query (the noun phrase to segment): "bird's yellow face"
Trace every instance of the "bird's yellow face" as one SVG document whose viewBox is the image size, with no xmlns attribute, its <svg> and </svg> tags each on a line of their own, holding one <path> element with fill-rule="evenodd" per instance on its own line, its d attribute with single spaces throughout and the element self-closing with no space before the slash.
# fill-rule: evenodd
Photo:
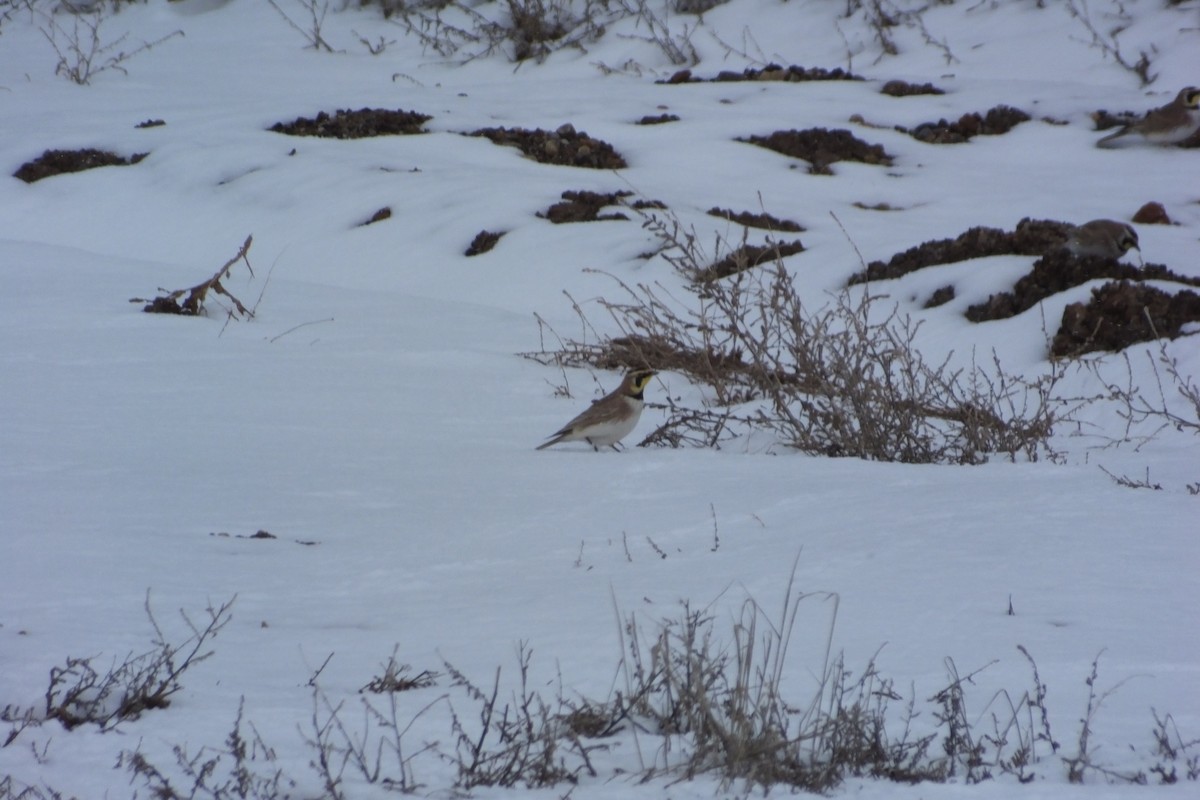
<svg viewBox="0 0 1200 800">
<path fill-rule="evenodd" d="M 1191 110 L 1195 110 L 1200 109 L 1200 88 L 1192 87 L 1188 87 L 1181 92 L 1181 98 L 1184 106 Z"/>
<path fill-rule="evenodd" d="M 638 395 L 642 394 L 652 378 L 657 374 L 653 371 L 649 370 L 638 370 L 630 373 L 630 394 L 634 395 Z"/>
<path fill-rule="evenodd" d="M 1117 242 L 1119 248 L 1122 253 L 1126 253 L 1131 249 L 1140 249 L 1138 239 L 1136 234 L 1132 229 L 1127 227 L 1120 235 Z"/>
</svg>

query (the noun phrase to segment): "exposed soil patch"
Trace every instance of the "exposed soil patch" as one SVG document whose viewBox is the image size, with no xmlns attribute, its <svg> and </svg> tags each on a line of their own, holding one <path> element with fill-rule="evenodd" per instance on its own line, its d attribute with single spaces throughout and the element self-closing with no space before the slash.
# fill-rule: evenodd
<svg viewBox="0 0 1200 800">
<path fill-rule="evenodd" d="M 562 192 L 563 199 L 542 212 L 538 212 L 537 216 L 556 224 L 613 220 L 629 220 L 628 216 L 620 212 L 601 213 L 602 209 L 614 206 L 621 206 L 638 210 L 667 208 L 663 203 L 653 200 L 639 200 L 629 204 L 624 199 L 633 195 L 631 191 L 620 191 L 609 193 L 603 193 L 582 190 Z"/>
<path fill-rule="evenodd" d="M 369 218 L 363 222 L 359 223 L 359 227 L 370 225 L 390 218 L 392 214 L 390 207 L 383 207 L 378 210 Z"/>
<path fill-rule="evenodd" d="M 946 94 L 943 90 L 927 82 L 923 84 L 915 84 L 900 80 L 890 80 L 881 87 L 881 93 L 895 97 L 900 97 L 920 95 L 941 95 Z"/>
<path fill-rule="evenodd" d="M 748 68 L 740 72 L 722 71 L 712 78 L 696 78 L 691 71 L 686 69 L 675 73 L 669 78 L 658 83 L 675 84 L 705 82 L 771 81 L 790 82 L 829 81 L 860 81 L 864 79 L 841 68 L 828 69 L 817 67 L 806 68 L 794 65 L 784 67 L 774 64 L 770 64 L 760 69 Z"/>
<path fill-rule="evenodd" d="M 1144 204 L 1132 217 L 1132 221 L 1139 224 L 1157 224 L 1168 225 L 1172 224 L 1171 220 L 1164 207 L 1161 203 L 1151 201 Z"/>
<path fill-rule="evenodd" d="M 1011 254 L 1024 255 L 1040 255 L 1062 247 L 1068 238 L 1069 224 L 1050 220 L 1031 220 L 1027 218 L 1020 221 L 1013 232 L 987 227 L 974 227 L 955 238 L 929 241 L 895 255 L 888 262 L 876 261 L 869 263 L 866 271 L 853 274 L 849 280 L 850 285 L 872 281 L 894 279 L 925 267 L 959 262 L 980 257 Z"/>
<path fill-rule="evenodd" d="M 1139 282 L 1149 280 L 1171 281 L 1200 288 L 1200 279 L 1179 275 L 1161 265 L 1147 265 L 1141 269 L 1112 259 L 1095 256 L 1074 257 L 1064 249 L 1048 253 L 1034 263 L 1032 270 L 1015 283 L 1012 291 L 993 295 L 986 301 L 969 307 L 965 315 L 970 321 L 979 322 L 1008 318 L 1021 313 L 1044 299 L 1067 289 L 1098 279 L 1111 279 L 1126 282 Z"/>
<path fill-rule="evenodd" d="M 13 175 L 29 184 L 56 175 L 83 171 L 99 167 L 129 165 L 136 164 L 145 158 L 149 153 L 136 154 L 128 158 L 123 157 L 108 151 L 88 148 L 77 150 L 48 150 L 35 160 L 24 163 Z"/>
<path fill-rule="evenodd" d="M 296 136 L 312 136 L 341 139 L 352 139 L 391 135 L 407 135 L 424 133 L 423 124 L 433 118 L 429 115 L 412 111 L 363 108 L 359 110 L 338 110 L 332 115 L 320 111 L 315 118 L 300 118 L 288 123 L 277 123 L 269 127 L 270 131 Z"/>
<path fill-rule="evenodd" d="M 664 114 L 655 116 L 645 115 L 634 123 L 641 125 L 655 125 L 679 121 L 680 117 L 674 114 Z"/>
<path fill-rule="evenodd" d="M 707 214 L 749 227 L 775 231 L 792 232 L 801 232 L 807 229 L 793 221 L 778 218 L 766 213 L 736 212 L 731 210 L 715 207 L 708 210 Z"/>
<path fill-rule="evenodd" d="M 843 129 L 830 130 L 823 128 L 777 131 L 767 136 L 751 136 L 737 140 L 764 147 L 787 156 L 810 162 L 810 174 L 833 174 L 829 165 L 838 161 L 855 161 L 866 164 L 891 166 L 892 158 L 881 145 L 867 143 L 855 137 L 850 131 Z"/>
<path fill-rule="evenodd" d="M 788 242 L 770 242 L 762 246 L 747 244 L 733 251 L 728 255 L 698 273 L 694 279 L 699 283 L 705 283 L 717 280 L 748 270 L 761 264 L 771 262 L 803 251 L 805 249 L 799 239 Z"/>
<path fill-rule="evenodd" d="M 482 254 L 492 250 L 504 234 L 504 232 L 493 232 L 482 229 L 474 238 L 465 252 L 466 256 L 470 257 Z"/>
<path fill-rule="evenodd" d="M 946 285 L 936 290 L 922 306 L 926 309 L 934 308 L 945 304 L 956 298 L 956 291 L 954 285 Z"/>
<path fill-rule="evenodd" d="M 962 115 L 956 122 L 947 122 L 944 118 L 935 123 L 923 123 L 910 130 L 897 125 L 897 130 L 907 133 L 922 142 L 933 144 L 948 144 L 963 143 L 978 135 L 999 135 L 1007 132 L 1017 125 L 1030 119 L 1029 115 L 1018 109 L 1003 105 L 993 108 L 982 115 L 974 112 Z"/>
<path fill-rule="evenodd" d="M 576 132 L 572 125 L 565 124 L 552 132 L 536 129 L 532 130 L 516 128 L 484 128 L 466 135 L 485 137 L 497 144 L 515 146 L 525 155 L 541 163 L 599 169 L 619 169 L 627 166 L 626 160 L 609 144 L 593 138 L 582 132 Z"/>
<path fill-rule="evenodd" d="M 1151 286 L 1122 281 L 1106 284 L 1094 290 L 1090 302 L 1071 304 L 1064 309 L 1061 325 L 1052 342 L 1051 353 L 1052 357 L 1072 357 L 1095 351 L 1118 351 L 1130 345 L 1161 337 L 1176 338 L 1185 324 L 1200 322 L 1200 295 L 1186 290 L 1173 295 Z"/>
</svg>

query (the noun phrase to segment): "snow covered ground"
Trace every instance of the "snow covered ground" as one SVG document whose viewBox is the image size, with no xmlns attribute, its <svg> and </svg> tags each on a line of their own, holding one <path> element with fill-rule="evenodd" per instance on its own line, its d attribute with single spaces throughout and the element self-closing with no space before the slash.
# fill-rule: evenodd
<svg viewBox="0 0 1200 800">
<path fill-rule="evenodd" d="M 966 688 L 970 716 L 988 730 L 999 692 L 1030 692 L 1034 657 L 1060 753 L 1043 751 L 1027 787 L 1008 774 L 977 786 L 848 781 L 839 792 L 864 797 L 1193 797 L 1195 782 L 1149 791 L 1087 771 L 1083 788 L 1070 785 L 1062 758 L 1076 755 L 1094 660 L 1103 704 L 1091 722 L 1090 760 L 1116 774 L 1154 767 L 1153 712 L 1172 716 L 1184 741 L 1200 738 L 1200 500 L 1185 488 L 1200 481 L 1200 438 L 1168 429 L 1142 448 L 1097 446 L 1125 429 L 1108 405 L 1088 409 L 1089 437 L 1060 431 L 1066 462 L 923 467 L 803 456 L 755 440 L 713 450 L 636 448 L 599 453 L 575 444 L 536 453 L 533 448 L 620 376 L 569 371 L 570 399 L 555 395 L 562 374 L 516 355 L 540 347 L 535 312 L 566 336 L 579 331 L 567 290 L 599 325 L 614 281 L 680 283 L 637 221 L 555 225 L 536 216 L 567 190 L 628 191 L 663 203 L 706 242 L 741 230 L 703 213 L 713 206 L 770 213 L 802 222 L 805 251 L 786 261 L 803 292 L 819 301 L 869 261 L 982 224 L 1010 229 L 1022 218 L 1127 219 L 1147 200 L 1162 202 L 1176 226 L 1138 226 L 1144 260 L 1200 277 L 1200 153 L 1177 149 L 1096 150 L 1089 112 L 1160 106 L 1199 77 L 1198 3 L 1142 0 L 1087 5 L 1096 30 L 1112 31 L 1126 58 L 1146 50 L 1157 80 L 1147 88 L 1096 45 L 1073 2 L 954 2 L 892 29 L 900 53 L 883 55 L 862 10 L 843 18 L 843 2 L 734 0 L 699 17 L 663 14 L 668 34 L 696 49 L 696 76 L 774 63 L 851 68 L 867 82 L 656 84 L 677 70 L 643 18 L 615 22 L 600 40 L 517 67 L 500 54 L 452 64 L 374 9 L 330 11 L 321 31 L 338 53 L 315 52 L 268 2 L 152 1 L 105 17 L 99 36 L 124 50 L 182 31 L 79 86 L 57 75 L 45 1 L 11 14 L 0 26 L 0 169 L 6 177 L 47 149 L 98 148 L 145 160 L 28 183 L 0 177 L 0 702 L 9 717 L 44 706 L 51 670 L 85 657 L 101 672 L 152 647 L 148 602 L 167 639 L 182 642 L 212 608 L 237 597 L 207 659 L 187 670 L 170 705 L 108 730 L 35 723 L 0 750 L 0 796 L 122 797 L 150 792 L 121 762 L 133 751 L 177 777 L 176 748 L 223 748 L 240 706 L 304 798 L 323 793 L 312 759 L 313 682 L 356 734 L 365 723 L 357 694 L 389 658 L 440 674 L 435 686 L 395 695 L 418 794 L 454 795 L 452 708 L 470 726 L 478 710 L 446 674 L 446 661 L 479 686 L 513 690 L 521 642 L 531 650 L 530 685 L 546 695 L 608 699 L 622 654 L 622 620 L 634 613 L 644 630 L 706 607 L 720 636 L 751 597 L 778 621 L 790 578 L 802 593 L 783 685 L 803 699 L 816 688 L 829 641 L 857 674 L 872 660 L 932 726 L 931 694 L 983 667 Z M 920 344 L 934 362 L 949 352 L 996 352 L 1008 369 L 1037 375 L 1065 304 L 1087 299 L 1091 285 L 1064 292 L 1011 320 L 974 325 L 961 312 L 1024 274 L 1032 257 L 938 267 L 875 288 L 923 321 Z M 710 797 L 722 792 L 718 777 L 638 779 L 639 756 L 654 763 L 659 741 L 625 732 L 575 789 L 471 789 L 476 797 Z M 463 132 L 492 126 L 554 129 L 565 123 L 614 145 L 631 165 L 617 172 L 543 165 Z M 896 156 L 892 168 L 840 163 L 829 177 L 735 137 L 813 126 L 847 127 Z M 426 135 L 342 141 L 272 134 L 273 123 L 363 106 L 429 113 Z M 199 283 L 227 261 L 250 234 L 253 274 L 238 264 L 227 288 L 258 310 L 252 321 L 228 321 L 219 297 L 202 319 L 146 314 L 128 300 Z M 1006 135 L 932 147 L 891 129 L 1003 104 L 1024 108 L 1035 117 Z M 890 78 L 939 84 L 947 94 L 896 99 L 877 91 Z M 1187 336 L 1166 346 L 1185 375 L 1200 376 L 1200 348 Z M 696 394 L 682 377 L 667 372 L 650 384 L 647 399 Z M 467 259 L 462 252 L 480 230 L 507 231 L 493 252 Z M 340 791 L 353 798 L 388 794 L 349 770 Z M 952 304 L 923 311 L 928 292 L 950 281 L 959 288 Z M 1162 491 L 1123 489 L 1099 468 L 1160 483 Z M 1143 387 L 1157 344 L 1128 350 Z M 1072 373 L 1064 392 L 1095 392 L 1086 373 Z M 629 445 L 664 420 L 649 408 Z M 663 112 L 681 121 L 641 127 L 634 120 Z M 304 3 L 277 1 L 301 22 Z M 375 56 L 359 40 L 393 42 Z M 385 205 L 390 219 L 360 226 Z M 850 125 L 853 113 L 885 128 Z"/>
</svg>

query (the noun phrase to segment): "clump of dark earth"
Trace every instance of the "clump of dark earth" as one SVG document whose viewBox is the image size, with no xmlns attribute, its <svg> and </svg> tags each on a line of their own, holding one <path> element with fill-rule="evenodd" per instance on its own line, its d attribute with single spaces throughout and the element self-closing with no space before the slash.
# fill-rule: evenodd
<svg viewBox="0 0 1200 800">
<path fill-rule="evenodd" d="M 469 257 L 476 256 L 492 250 L 499 240 L 504 234 L 504 232 L 494 232 L 482 230 L 474 237 L 464 254 Z"/>
<path fill-rule="evenodd" d="M 268 130 L 294 136 L 311 136 L 342 139 L 352 139 L 391 135 L 407 135 L 424 133 L 423 124 L 433 118 L 429 115 L 413 111 L 362 108 L 358 110 L 338 110 L 332 115 L 320 111 L 315 118 L 300 118 L 288 123 L 275 123 Z"/>
<path fill-rule="evenodd" d="M 484 128 L 467 135 L 484 137 L 496 144 L 516 146 L 525 155 L 541 163 L 599 169 L 619 169 L 627 166 L 626 160 L 609 144 L 593 138 L 582 132 L 576 132 L 572 125 L 566 123 L 553 132 L 537 129 L 531 130 L 516 128 Z"/>
<path fill-rule="evenodd" d="M 880 88 L 880 94 L 895 97 L 911 97 L 915 95 L 943 95 L 947 93 L 930 83 L 917 84 L 909 83 L 905 80 L 890 80 Z"/>
<path fill-rule="evenodd" d="M 1063 248 L 1046 254 L 1034 263 L 1032 270 L 1015 283 L 1012 291 L 991 295 L 986 302 L 969 306 L 965 315 L 972 323 L 1009 318 L 1031 308 L 1047 297 L 1093 280 L 1108 279 L 1134 283 L 1149 280 L 1170 281 L 1200 288 L 1200 279 L 1177 274 L 1161 265 L 1149 264 L 1140 269 L 1113 259 L 1096 256 L 1075 257 Z"/>
<path fill-rule="evenodd" d="M 721 71 L 714 78 L 696 78 L 691 71 L 686 69 L 675 73 L 666 80 L 658 83 L 674 84 L 703 82 L 775 81 L 788 82 L 831 81 L 860 81 L 864 79 L 841 68 L 828 69 L 817 67 L 806 68 L 794 65 L 785 67 L 775 64 L 770 64 L 760 69 L 748 68 L 741 72 Z"/>
<path fill-rule="evenodd" d="M 794 232 L 802 232 L 806 228 L 793 221 L 778 218 L 766 213 L 736 212 L 731 210 L 716 207 L 709 209 L 706 213 L 712 216 L 719 217 L 744 226 L 775 231 Z"/>
<path fill-rule="evenodd" d="M 1021 220 L 1012 232 L 990 227 L 973 227 L 955 238 L 930 241 L 896 254 L 887 262 L 875 261 L 868 264 L 866 270 L 852 275 L 849 281 L 850 285 L 872 281 L 894 279 L 925 267 L 959 262 L 975 258 L 999 255 L 1040 255 L 1061 248 L 1067 240 L 1071 226 L 1067 223 L 1050 220 L 1031 220 L 1027 218 Z"/>
<path fill-rule="evenodd" d="M 655 125 L 678 121 L 681 118 L 674 114 L 664 114 L 655 116 L 647 115 L 636 121 L 637 125 Z"/>
<path fill-rule="evenodd" d="M 542 212 L 538 212 L 537 216 L 556 224 L 613 220 L 629 220 L 628 216 L 620 212 L 601 213 L 602 209 L 613 206 L 622 206 L 639 210 L 654 209 L 665 209 L 665 205 L 659 201 L 651 200 L 638 200 L 632 203 L 627 203 L 624 199 L 633 195 L 631 191 L 621 191 L 605 193 L 581 190 L 563 192 L 561 201 L 554 204 Z"/>
<path fill-rule="evenodd" d="M 935 290 L 923 305 L 924 309 L 929 309 L 941 306 L 953 300 L 956 296 L 956 291 L 954 285 L 947 285 Z"/>
<path fill-rule="evenodd" d="M 164 126 L 166 125 L 165 121 L 161 119 L 148 119 L 135 125 L 135 128 L 139 129 L 143 129 Z"/>
<path fill-rule="evenodd" d="M 25 163 L 14 173 L 14 177 L 28 183 L 61 174 L 78 172 L 100 167 L 128 165 L 136 164 L 145 158 L 149 153 L 136 154 L 128 158 L 123 157 L 109 151 L 88 148 L 77 150 L 47 150 L 35 160 Z"/>
<path fill-rule="evenodd" d="M 370 225 L 390 218 L 392 214 L 390 207 L 383 207 L 378 210 L 367 220 L 359 224 L 360 227 Z"/>
<path fill-rule="evenodd" d="M 923 123 L 910 130 L 897 125 L 897 130 L 907 133 L 922 142 L 933 144 L 950 144 L 963 143 L 978 135 L 999 135 L 1007 132 L 1017 125 L 1030 119 L 1029 115 L 1018 109 L 1002 105 L 989 110 L 983 115 L 974 112 L 965 114 L 955 122 L 949 122 L 943 119 L 935 123 Z"/>
<path fill-rule="evenodd" d="M 1151 286 L 1125 281 L 1106 284 L 1093 290 L 1090 302 L 1070 304 L 1064 310 L 1061 325 L 1052 342 L 1050 354 L 1054 357 L 1073 357 L 1095 351 L 1117 351 L 1136 343 L 1153 340 L 1160 337 L 1177 338 L 1186 324 L 1200 322 L 1200 295 L 1186 290 L 1173 295 Z"/>
<path fill-rule="evenodd" d="M 829 165 L 838 161 L 854 161 L 867 164 L 891 166 L 892 158 L 881 145 L 867 143 L 855 137 L 850 131 L 843 129 L 830 130 L 823 128 L 777 131 L 766 136 L 753 136 L 737 139 L 769 149 L 787 156 L 810 162 L 810 174 L 833 174 Z"/>
<path fill-rule="evenodd" d="M 1171 225 L 1171 220 L 1165 209 L 1161 203 L 1151 201 L 1146 203 L 1136 212 L 1132 218 L 1133 222 L 1141 224 L 1154 224 Z"/>
<path fill-rule="evenodd" d="M 923 84 L 916 84 L 901 80 L 888 80 L 881 88 L 881 93 L 895 97 L 900 97 L 920 95 L 941 95 L 946 94 L 943 90 L 927 82 Z"/>
<path fill-rule="evenodd" d="M 799 239 L 788 242 L 770 242 L 762 246 L 748 244 L 738 248 L 725 257 L 696 273 L 692 278 L 698 283 L 707 283 L 737 274 L 768 262 L 772 262 L 805 250 Z"/>
</svg>

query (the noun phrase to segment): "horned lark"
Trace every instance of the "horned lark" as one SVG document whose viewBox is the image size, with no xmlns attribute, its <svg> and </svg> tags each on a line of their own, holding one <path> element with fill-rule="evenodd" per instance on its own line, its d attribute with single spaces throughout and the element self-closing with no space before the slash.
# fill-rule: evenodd
<svg viewBox="0 0 1200 800">
<path fill-rule="evenodd" d="M 1097 219 L 1072 227 L 1064 247 L 1076 256 L 1098 256 L 1115 259 L 1119 258 L 1131 249 L 1140 249 L 1136 232 L 1129 224 L 1107 219 Z"/>
<path fill-rule="evenodd" d="M 1200 87 L 1187 87 L 1182 89 L 1171 103 L 1151 110 L 1141 119 L 1127 125 L 1120 130 L 1097 141 L 1097 147 L 1112 148 L 1140 142 L 1161 145 L 1178 143 L 1187 139 L 1200 129 Z"/>
<path fill-rule="evenodd" d="M 613 392 L 598 400 L 535 449 L 541 450 L 557 443 L 584 440 L 596 450 L 605 445 L 615 447 L 616 443 L 630 433 L 637 424 L 644 406 L 644 389 L 656 372 L 642 369 L 628 372 L 619 387 Z"/>
</svg>

